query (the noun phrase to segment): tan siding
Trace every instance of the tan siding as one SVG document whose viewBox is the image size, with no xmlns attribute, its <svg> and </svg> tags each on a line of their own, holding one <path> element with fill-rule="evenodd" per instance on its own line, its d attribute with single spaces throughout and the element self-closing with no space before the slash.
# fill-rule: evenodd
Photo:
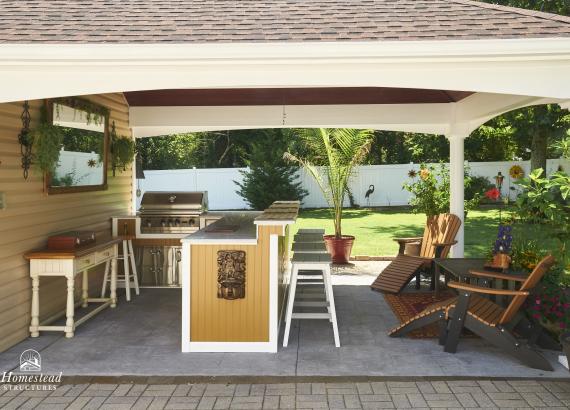
<svg viewBox="0 0 570 410">
<path fill-rule="evenodd" d="M 271 234 L 283 235 L 283 228 L 279 226 L 259 226 L 257 245 L 191 245 L 191 341 L 196 342 L 267 342 L 269 338 L 269 243 Z M 246 295 L 244 299 L 226 300 L 217 298 L 217 250 L 241 250 L 246 252 Z"/>
<path fill-rule="evenodd" d="M 131 187 L 131 171 L 118 171 L 115 178 L 110 171 L 108 178 L 109 190 L 46 196 L 43 191 L 43 177 L 32 172 L 27 181 L 23 179 L 20 163 L 20 148 L 17 138 L 21 125 L 22 102 L 0 104 L 0 192 L 6 193 L 7 209 L 0 212 L 0 352 L 27 337 L 30 315 L 31 286 L 28 265 L 22 254 L 32 249 L 44 246 L 48 234 L 73 229 L 93 229 L 100 235 L 110 233 L 110 217 L 130 213 Z M 40 313 L 42 319 L 62 312 L 65 306 L 65 281 L 60 278 L 42 278 L 40 288 Z M 128 120 L 128 107 L 122 93 L 83 97 L 110 108 L 110 123 L 115 121 L 117 132 L 121 135 L 131 136 Z M 93 293 L 99 291 L 100 272 L 92 272 L 90 281 Z M 41 101 L 30 101 L 32 120 L 37 121 Z"/>
</svg>

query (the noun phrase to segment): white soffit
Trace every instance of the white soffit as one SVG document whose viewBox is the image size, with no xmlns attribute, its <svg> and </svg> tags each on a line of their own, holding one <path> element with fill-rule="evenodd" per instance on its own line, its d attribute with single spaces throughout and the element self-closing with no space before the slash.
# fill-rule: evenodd
<svg viewBox="0 0 570 410">
<path fill-rule="evenodd" d="M 368 42 L 243 43 L 204 44 L 0 44 L 0 102 L 86 94 L 161 89 L 200 88 L 340 87 L 381 87 L 422 88 L 536 96 L 563 99 L 570 99 L 570 82 L 566 80 L 570 71 L 570 38 Z"/>
</svg>

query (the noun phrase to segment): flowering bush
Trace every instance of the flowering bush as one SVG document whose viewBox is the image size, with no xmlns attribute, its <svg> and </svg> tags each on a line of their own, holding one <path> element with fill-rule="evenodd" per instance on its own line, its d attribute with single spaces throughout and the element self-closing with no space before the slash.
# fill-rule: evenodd
<svg viewBox="0 0 570 410">
<path fill-rule="evenodd" d="M 501 194 L 499 190 L 495 187 L 490 189 L 484 193 L 485 197 L 494 201 L 496 201 L 500 198 Z"/>
<path fill-rule="evenodd" d="M 450 206 L 450 187 L 449 170 L 443 164 L 438 167 L 421 164 L 419 172 L 412 170 L 407 173 L 412 181 L 403 184 L 403 188 L 413 195 L 409 202 L 414 213 L 424 213 L 428 216 L 431 216 L 449 212 Z M 479 205 L 482 196 L 478 193 L 473 193 L 473 197 L 465 200 L 465 212 L 474 209 Z M 469 175 L 465 175 L 465 186 L 467 191 L 472 179 Z"/>
<path fill-rule="evenodd" d="M 570 328 L 570 297 L 566 291 L 558 286 L 544 286 L 540 293 L 529 297 L 527 301 L 527 312 L 535 319 L 550 330 L 556 333 L 560 333 Z"/>
</svg>

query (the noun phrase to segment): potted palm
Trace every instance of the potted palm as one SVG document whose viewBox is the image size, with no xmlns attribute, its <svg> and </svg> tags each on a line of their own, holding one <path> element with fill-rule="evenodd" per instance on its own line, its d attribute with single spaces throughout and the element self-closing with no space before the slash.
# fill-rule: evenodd
<svg viewBox="0 0 570 410">
<path fill-rule="evenodd" d="M 344 129 L 338 128 L 330 129 L 320 128 L 318 129 L 300 129 L 295 131 L 301 141 L 313 155 L 312 160 L 305 158 L 300 158 L 288 152 L 284 154 L 285 159 L 300 164 L 313 178 L 320 188 L 332 211 L 335 235 L 324 235 L 325 243 L 334 263 L 341 264 L 348 263 L 355 238 L 349 235 L 342 235 L 342 218 L 345 196 L 347 195 L 349 178 L 354 174 L 355 167 L 363 161 L 368 153 L 372 142 L 373 130 Z M 320 171 L 316 164 L 324 166 Z"/>
</svg>

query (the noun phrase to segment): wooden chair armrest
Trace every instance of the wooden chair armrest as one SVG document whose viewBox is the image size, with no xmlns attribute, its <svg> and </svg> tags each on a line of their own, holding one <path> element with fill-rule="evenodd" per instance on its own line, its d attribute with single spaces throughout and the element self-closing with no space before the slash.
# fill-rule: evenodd
<svg viewBox="0 0 570 410">
<path fill-rule="evenodd" d="M 457 244 L 457 240 L 452 240 L 454 241 L 446 242 L 437 242 L 433 244 L 433 246 L 438 247 L 452 246 L 456 244 Z"/>
<path fill-rule="evenodd" d="M 522 275 L 506 274 L 498 272 L 489 271 L 469 270 L 469 274 L 475 276 L 487 278 L 498 279 L 508 280 L 512 281 L 523 282 L 527 279 L 527 276 Z"/>
<path fill-rule="evenodd" d="M 472 285 L 456 282 L 450 282 L 446 285 L 449 287 L 469 292 L 478 293 L 490 294 L 494 295 L 515 296 L 528 296 L 530 292 L 513 290 L 503 289 L 496 289 L 483 287 Z"/>
<path fill-rule="evenodd" d="M 421 242 L 423 238 L 424 237 L 412 237 L 410 238 L 393 238 L 394 241 L 399 242 L 407 243 L 416 242 Z"/>
</svg>

